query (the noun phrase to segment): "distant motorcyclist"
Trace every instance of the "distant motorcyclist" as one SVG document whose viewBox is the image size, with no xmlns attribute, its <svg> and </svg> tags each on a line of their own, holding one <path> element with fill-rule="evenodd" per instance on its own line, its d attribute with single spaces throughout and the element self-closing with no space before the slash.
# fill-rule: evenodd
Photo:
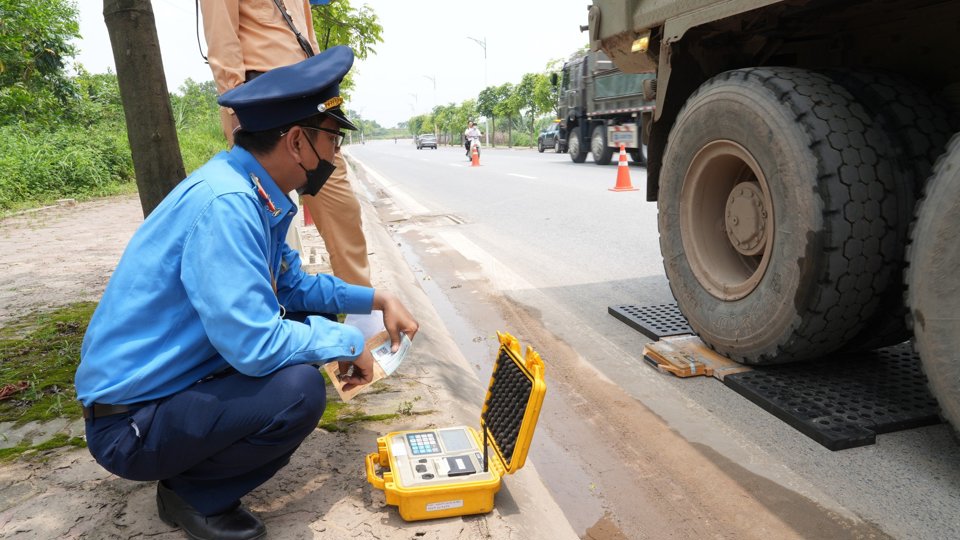
<svg viewBox="0 0 960 540">
<path fill-rule="evenodd" d="M 479 148 L 481 133 L 473 121 L 469 121 L 467 129 L 464 132 L 464 143 L 467 157 L 469 158 L 474 141 Z"/>
</svg>

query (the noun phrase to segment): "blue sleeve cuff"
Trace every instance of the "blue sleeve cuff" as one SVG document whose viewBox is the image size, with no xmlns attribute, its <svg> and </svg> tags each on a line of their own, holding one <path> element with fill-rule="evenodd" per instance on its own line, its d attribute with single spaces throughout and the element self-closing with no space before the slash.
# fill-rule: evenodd
<svg viewBox="0 0 960 540">
<path fill-rule="evenodd" d="M 344 313 L 363 314 L 367 314 L 371 312 L 373 308 L 374 289 L 369 287 L 353 285 L 347 285 L 342 299 L 343 303 L 342 305 Z"/>
</svg>

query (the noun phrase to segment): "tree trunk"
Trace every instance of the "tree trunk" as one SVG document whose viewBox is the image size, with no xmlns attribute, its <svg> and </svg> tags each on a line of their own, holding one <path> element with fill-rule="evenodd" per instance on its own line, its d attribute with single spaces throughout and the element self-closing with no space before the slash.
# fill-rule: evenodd
<svg viewBox="0 0 960 540">
<path fill-rule="evenodd" d="M 143 212 L 145 218 L 186 175 L 179 146 L 164 74 L 154 16 L 150 0 L 103 0 L 103 13 L 113 50 L 120 93 L 125 114 L 128 138 Z"/>
</svg>

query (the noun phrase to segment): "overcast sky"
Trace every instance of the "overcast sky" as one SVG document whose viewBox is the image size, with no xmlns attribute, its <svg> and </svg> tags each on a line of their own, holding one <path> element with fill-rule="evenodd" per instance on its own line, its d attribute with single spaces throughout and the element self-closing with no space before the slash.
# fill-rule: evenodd
<svg viewBox="0 0 960 540">
<path fill-rule="evenodd" d="M 383 43 L 378 45 L 376 54 L 354 65 L 356 87 L 348 108 L 389 128 L 415 114 L 427 112 L 435 105 L 461 102 L 476 95 L 485 86 L 519 82 L 523 74 L 543 71 L 550 60 L 564 58 L 587 43 L 586 33 L 579 32 L 579 25 L 586 25 L 588 0 L 476 0 L 472 2 L 449 0 L 351 0 L 354 8 L 366 4 L 376 12 L 383 27 Z M 197 44 L 194 0 L 152 0 L 168 89 L 175 92 L 188 77 L 198 81 L 212 80 L 209 68 L 201 58 Z M 78 0 L 81 38 L 77 60 L 89 71 L 97 73 L 115 69 L 108 36 L 102 17 L 102 0 Z M 469 37 L 486 42 L 486 63 L 483 48 Z"/>
</svg>

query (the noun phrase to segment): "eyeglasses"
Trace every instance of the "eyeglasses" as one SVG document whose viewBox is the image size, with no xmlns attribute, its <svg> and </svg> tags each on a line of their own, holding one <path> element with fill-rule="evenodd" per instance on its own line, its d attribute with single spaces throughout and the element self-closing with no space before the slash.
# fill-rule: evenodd
<svg viewBox="0 0 960 540">
<path fill-rule="evenodd" d="M 329 129 L 329 128 L 306 126 L 301 125 L 300 128 L 315 130 L 327 133 L 335 136 L 334 141 L 336 149 L 338 149 L 341 147 L 346 135 L 343 131 Z"/>
</svg>

